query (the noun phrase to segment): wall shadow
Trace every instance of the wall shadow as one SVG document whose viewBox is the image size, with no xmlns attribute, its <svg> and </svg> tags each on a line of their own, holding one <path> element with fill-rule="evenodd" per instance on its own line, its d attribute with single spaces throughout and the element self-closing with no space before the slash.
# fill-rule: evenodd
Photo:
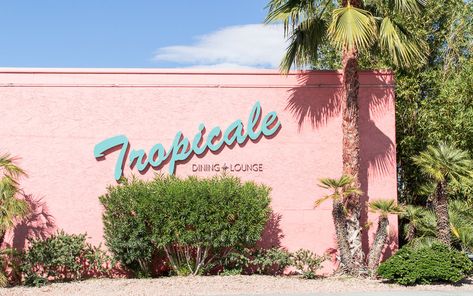
<svg viewBox="0 0 473 296">
<path fill-rule="evenodd" d="M 291 112 L 298 124 L 299 130 L 301 130 L 305 123 L 308 122 L 312 128 L 316 129 L 326 124 L 330 118 L 338 116 L 341 110 L 340 91 L 333 92 L 333 87 L 323 87 L 318 80 L 317 76 L 304 72 L 297 76 L 299 86 L 289 89 L 290 95 L 285 109 Z M 317 92 L 313 92 L 315 88 L 317 88 Z"/>
<path fill-rule="evenodd" d="M 24 197 L 31 209 L 31 213 L 19 223 L 15 227 L 13 230 L 13 238 L 12 247 L 19 249 L 24 249 L 28 239 L 35 238 L 45 239 L 56 231 L 56 225 L 53 216 L 49 212 L 46 202 L 44 202 L 42 198 L 36 198 L 31 195 L 24 195 Z"/>
<path fill-rule="evenodd" d="M 264 249 L 269 249 L 275 247 L 281 247 L 281 242 L 284 237 L 284 235 L 280 226 L 282 215 L 273 211 L 271 211 L 268 221 L 266 224 L 262 234 L 262 238 L 258 243 L 258 247 Z"/>
<path fill-rule="evenodd" d="M 370 199 L 387 198 L 392 198 L 387 196 L 369 196 L 370 178 L 382 177 L 388 175 L 395 164 L 395 145 L 391 139 L 381 130 L 376 126 L 375 119 L 378 119 L 385 115 L 391 103 L 391 97 L 390 88 L 384 87 L 386 82 L 381 74 L 376 77 L 376 85 L 367 86 L 367 87 L 360 86 L 359 106 L 360 110 L 360 173 L 359 178 L 362 192 L 364 193 L 361 197 L 362 212 L 361 213 L 361 225 L 368 225 L 368 204 Z M 362 235 L 363 251 L 367 255 L 369 251 L 369 232 L 367 227 L 363 227 Z M 393 241 L 390 238 L 388 245 Z"/>
</svg>

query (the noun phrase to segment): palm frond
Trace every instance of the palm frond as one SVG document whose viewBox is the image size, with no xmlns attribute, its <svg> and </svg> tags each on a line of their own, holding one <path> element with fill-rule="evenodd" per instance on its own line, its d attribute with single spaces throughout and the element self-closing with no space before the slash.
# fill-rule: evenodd
<svg viewBox="0 0 473 296">
<path fill-rule="evenodd" d="M 314 16 L 315 11 L 314 0 L 271 0 L 266 7 L 268 10 L 268 14 L 265 20 L 265 23 L 282 22 L 284 27 L 285 36 L 289 36 L 291 31 L 297 27 L 299 23 L 306 19 Z"/>
<path fill-rule="evenodd" d="M 334 10 L 332 16 L 332 20 L 328 29 L 328 33 L 332 42 L 336 48 L 341 49 L 349 48 L 368 49 L 373 44 L 377 37 L 377 30 L 374 17 L 368 11 L 348 5 L 348 6 L 340 8 Z"/>
<path fill-rule="evenodd" d="M 345 187 L 353 183 L 353 177 L 346 175 L 342 175 L 339 179 L 329 178 L 323 178 L 319 180 L 319 186 L 326 189 L 336 189 Z"/>
<path fill-rule="evenodd" d="M 343 175 L 339 179 L 329 178 L 324 178 L 319 180 L 318 186 L 322 188 L 331 190 L 332 193 L 320 199 L 315 201 L 315 207 L 319 206 L 323 202 L 329 199 L 336 200 L 345 203 L 347 197 L 355 195 L 356 196 L 363 195 L 362 191 L 352 184 L 355 182 L 353 176 Z"/>
<path fill-rule="evenodd" d="M 312 64 L 318 60 L 318 52 L 321 45 L 326 37 L 327 25 L 324 19 L 316 17 L 311 17 L 300 23 L 293 31 L 291 36 L 289 37 L 290 43 L 287 49 L 284 57 L 280 64 L 280 68 L 283 73 L 287 73 L 294 64 L 297 67 L 301 67 Z"/>
<path fill-rule="evenodd" d="M 369 202 L 369 207 L 371 212 L 380 214 L 382 217 L 386 217 L 390 214 L 400 214 L 402 211 L 400 207 L 399 207 L 394 199 L 378 199 Z"/>
<path fill-rule="evenodd" d="M 396 11 L 400 13 L 411 14 L 416 14 L 420 13 L 422 6 L 423 8 L 426 4 L 426 0 L 390 0 L 390 7 L 392 8 Z"/>
<path fill-rule="evenodd" d="M 433 178 L 435 181 L 440 182 L 445 181 L 447 178 L 458 182 L 465 178 L 469 179 L 473 178 L 473 161 L 467 152 L 456 148 L 453 146 L 442 143 L 437 146 L 428 146 L 426 151 L 421 152 L 419 155 L 412 158 L 415 164 L 418 165 L 423 173 Z"/>
<path fill-rule="evenodd" d="M 20 168 L 20 167 L 16 165 L 16 162 L 17 158 L 13 157 L 9 154 L 2 154 L 4 155 L 0 155 L 0 173 L 2 170 L 4 174 L 16 179 L 22 176 L 26 176 L 26 175 L 25 171 Z"/>
<path fill-rule="evenodd" d="M 398 24 L 388 17 L 384 17 L 381 22 L 379 30 L 379 42 L 381 49 L 387 51 L 392 58 L 395 65 L 401 67 L 409 67 L 416 64 L 425 62 L 426 57 L 425 52 L 426 45 L 421 41 L 413 37 L 399 24 Z"/>
<path fill-rule="evenodd" d="M 327 195 L 319 199 L 314 202 L 314 207 L 318 207 L 319 206 L 324 202 L 330 199 L 338 199 L 339 195 Z"/>
</svg>

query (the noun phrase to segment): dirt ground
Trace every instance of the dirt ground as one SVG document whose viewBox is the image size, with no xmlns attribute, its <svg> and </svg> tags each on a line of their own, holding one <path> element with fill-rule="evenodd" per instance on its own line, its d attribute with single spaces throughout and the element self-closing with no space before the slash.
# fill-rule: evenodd
<svg viewBox="0 0 473 296">
<path fill-rule="evenodd" d="M 219 276 L 197 277 L 172 277 L 152 279 L 92 279 L 80 282 L 64 283 L 58 283 L 38 288 L 24 287 L 17 287 L 0 289 L 0 295 L 16 296 L 39 295 L 125 295 L 129 296 L 136 295 L 273 295 L 277 294 L 290 295 L 305 295 L 315 293 L 352 293 L 366 295 L 362 292 L 377 291 L 394 291 L 403 292 L 418 291 L 424 293 L 431 293 L 451 292 L 463 295 L 473 295 L 473 282 L 470 278 L 457 285 L 440 285 L 404 287 L 375 280 L 333 277 L 310 280 L 287 276 L 281 277 L 251 275 L 253 276 Z"/>
</svg>

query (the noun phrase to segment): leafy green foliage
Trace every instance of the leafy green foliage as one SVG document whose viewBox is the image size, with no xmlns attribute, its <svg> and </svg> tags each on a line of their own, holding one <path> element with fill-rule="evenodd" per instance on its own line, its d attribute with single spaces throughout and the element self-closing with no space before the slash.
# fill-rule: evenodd
<svg viewBox="0 0 473 296">
<path fill-rule="evenodd" d="M 96 276 L 107 275 L 110 271 L 109 267 L 110 259 L 100 248 L 93 247 L 87 243 L 85 234 L 75 235 L 70 235 L 61 231 L 56 234 L 46 239 L 34 239 L 30 241 L 31 245 L 23 258 L 22 270 L 25 274 L 25 284 L 37 286 L 42 285 L 51 281 L 63 281 L 78 280 L 92 275 Z"/>
<path fill-rule="evenodd" d="M 17 196 L 20 191 L 19 184 L 19 179 L 26 176 L 26 174 L 16 163 L 16 159 L 8 154 L 0 155 L 0 237 L 0 244 L 2 243 L 5 232 L 13 226 L 16 219 L 23 218 L 29 213 L 29 207 L 26 201 L 22 199 L 18 199 Z"/>
<path fill-rule="evenodd" d="M 151 275 L 152 265 L 153 259 L 157 256 L 156 246 L 152 241 L 151 237 L 152 233 L 150 217 L 146 216 L 144 206 L 155 198 L 151 189 L 149 183 L 136 179 L 131 180 L 133 181 L 121 180 L 125 182 L 118 186 L 111 186 L 107 188 L 108 193 L 100 197 L 100 201 L 104 207 L 103 219 L 105 244 L 116 260 L 123 266 L 134 273 L 138 277 L 147 277 Z"/>
<path fill-rule="evenodd" d="M 0 246 L 3 242 L 6 231 L 12 228 L 17 221 L 25 217 L 29 213 L 30 209 L 28 203 L 23 199 L 19 199 L 18 195 L 20 192 L 19 179 L 26 176 L 26 174 L 16 163 L 16 159 L 8 154 L 0 155 Z M 8 281 L 5 273 L 5 269 L 0 271 L 0 287 L 7 285 Z"/>
<path fill-rule="evenodd" d="M 402 202 L 417 204 L 424 204 L 429 196 L 422 189 L 425 183 L 425 178 L 419 173 L 419 169 L 411 160 L 412 156 L 417 155 L 429 145 L 436 145 L 441 142 L 451 143 L 460 149 L 473 153 L 473 87 L 473 78 L 471 74 L 473 70 L 472 48 L 473 44 L 473 5 L 471 1 L 450 0 L 441 2 L 428 0 L 423 14 L 416 18 L 412 18 L 407 26 L 417 27 L 416 34 L 427 42 L 429 55 L 427 64 L 417 69 L 396 72 L 396 115 L 397 147 L 399 174 L 399 197 Z M 464 183 L 450 189 L 458 193 L 459 197 L 471 195 L 472 191 L 471 185 Z"/>
<path fill-rule="evenodd" d="M 401 216 L 405 220 L 404 227 L 404 235 L 409 244 L 417 246 L 426 245 L 430 245 L 435 241 L 436 231 L 436 218 L 434 212 L 428 209 L 422 207 L 408 206 Z M 449 211 L 450 226 L 452 238 L 452 244 L 455 248 L 465 252 L 473 253 L 473 201 L 454 200 L 449 202 L 448 213 Z"/>
<path fill-rule="evenodd" d="M 380 277 L 391 280 L 402 285 L 429 284 L 439 281 L 455 283 L 463 279 L 473 270 L 473 265 L 467 256 L 442 244 L 435 243 L 428 247 L 416 248 L 405 246 L 399 250 L 396 254 L 380 265 L 377 272 Z"/>
<path fill-rule="evenodd" d="M 172 271 L 178 275 L 199 274 L 207 272 L 214 266 L 217 257 L 225 257 L 232 249 L 253 246 L 259 239 L 269 216 L 269 188 L 252 182 L 242 183 L 237 177 L 221 176 L 205 179 L 193 177 L 182 179 L 172 176 L 158 176 L 151 181 L 142 181 L 134 179 L 117 186 L 108 188 L 108 193 L 99 198 L 105 208 L 104 219 L 106 244 L 117 259 L 135 270 L 148 270 L 154 253 L 164 252 Z"/>
</svg>

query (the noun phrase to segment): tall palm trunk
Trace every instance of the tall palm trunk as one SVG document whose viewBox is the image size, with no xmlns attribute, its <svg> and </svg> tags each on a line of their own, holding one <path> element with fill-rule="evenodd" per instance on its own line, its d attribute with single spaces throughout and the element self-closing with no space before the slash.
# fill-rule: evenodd
<svg viewBox="0 0 473 296">
<path fill-rule="evenodd" d="M 451 238 L 449 218 L 448 209 L 448 200 L 446 190 L 445 192 L 446 186 L 445 181 L 441 181 L 443 182 L 438 182 L 436 190 L 436 204 L 434 208 L 437 220 L 437 238 L 442 242 L 450 246 L 451 244 Z"/>
<path fill-rule="evenodd" d="M 343 174 L 352 176 L 354 179 L 354 186 L 360 187 L 359 177 L 360 163 L 360 147 L 359 124 L 359 112 L 358 97 L 359 87 L 358 64 L 358 54 L 355 48 L 344 50 L 342 63 L 343 67 L 343 120 L 342 124 L 343 138 L 343 149 L 342 153 L 343 165 Z M 359 196 L 349 196 L 349 214 L 347 218 L 347 226 L 350 248 L 354 263 L 357 268 L 361 269 L 364 264 L 364 255 L 362 247 L 362 231 L 360 223 L 361 213 L 361 206 L 359 200 Z"/>
<path fill-rule="evenodd" d="M 332 215 L 334 222 L 336 233 L 337 242 L 340 255 L 341 271 L 350 273 L 353 268 L 353 262 L 348 241 L 348 235 L 346 223 L 346 217 L 345 210 L 342 203 L 336 200 L 333 200 Z"/>
<path fill-rule="evenodd" d="M 376 233 L 368 258 L 368 266 L 371 271 L 374 271 L 378 265 L 381 257 L 382 251 L 386 242 L 388 235 L 387 228 L 389 224 L 389 221 L 387 217 L 381 216 L 378 222 L 378 227 Z"/>
</svg>

